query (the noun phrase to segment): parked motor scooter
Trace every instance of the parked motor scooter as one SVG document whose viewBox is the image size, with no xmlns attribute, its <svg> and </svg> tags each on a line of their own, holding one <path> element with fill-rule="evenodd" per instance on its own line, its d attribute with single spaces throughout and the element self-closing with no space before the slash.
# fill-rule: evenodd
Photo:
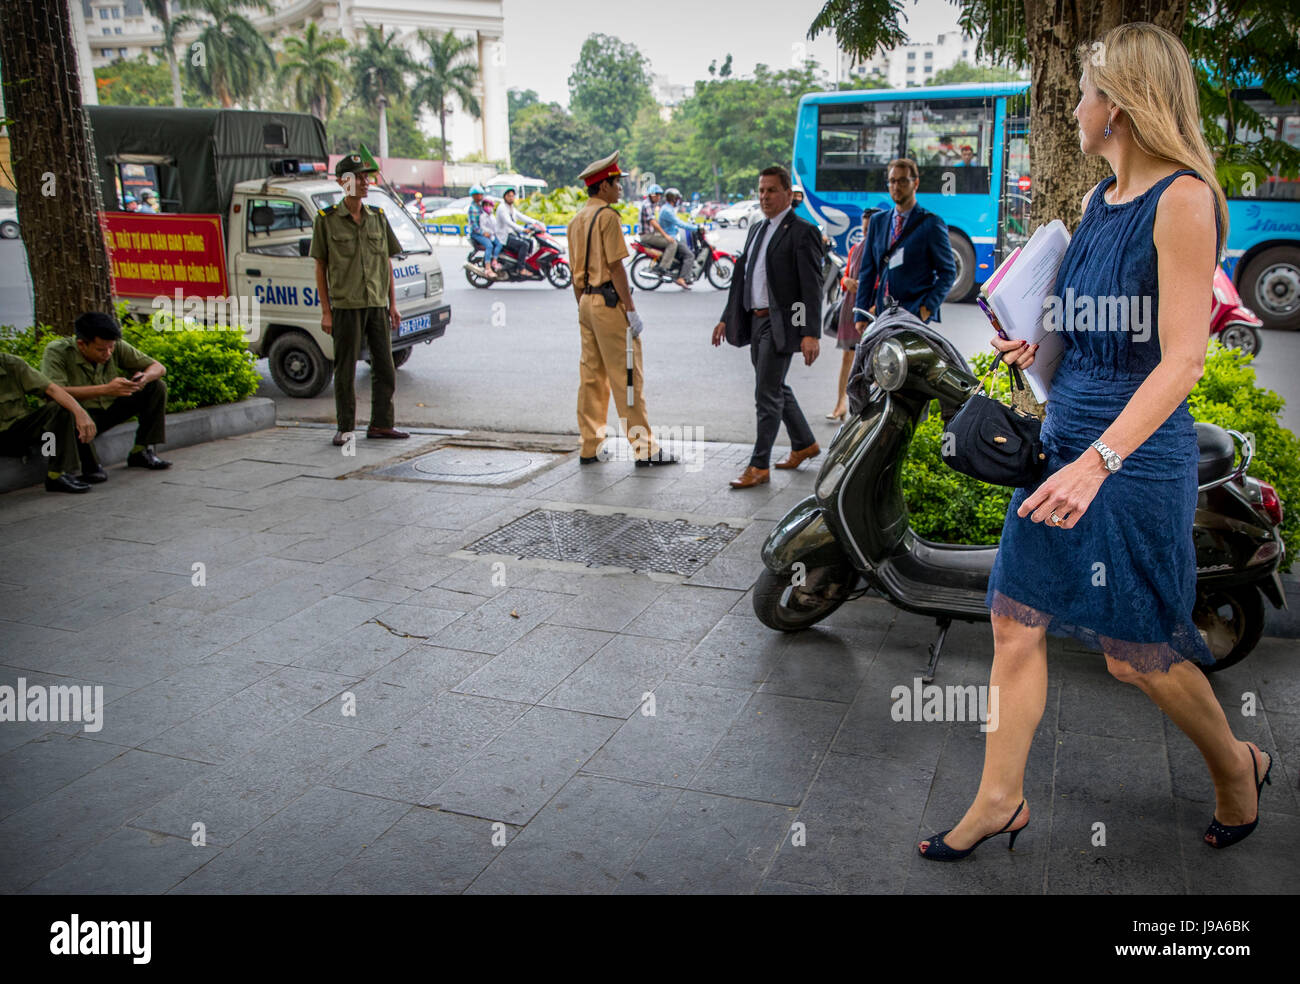
<svg viewBox="0 0 1300 984">
<path fill-rule="evenodd" d="M 1222 267 L 1216 265 L 1213 283 L 1213 302 L 1211 314 L 1211 336 L 1217 336 L 1224 346 L 1238 348 L 1247 354 L 1258 355 L 1262 344 L 1259 329 L 1263 324 L 1262 320 L 1251 310 L 1242 304 L 1242 300 L 1234 284 Z"/>
<path fill-rule="evenodd" d="M 946 422 L 980 386 L 952 342 L 897 307 L 876 319 L 861 343 L 873 382 L 829 445 L 810 497 L 795 506 L 771 531 L 761 551 L 765 568 L 753 586 L 753 609 L 769 628 L 792 632 L 811 627 L 848 601 L 874 589 L 900 609 L 936 618 L 938 631 L 924 680 L 932 680 L 951 620 L 988 621 L 985 596 L 997 546 L 954 545 L 928 541 L 911 529 L 900 477 L 914 430 L 936 398 Z M 1197 562 L 1197 598 L 1193 616 L 1217 662 L 1206 671 L 1224 668 L 1244 659 L 1260 638 L 1264 621 L 1263 596 L 1279 609 L 1287 604 L 1278 571 L 1285 550 L 1279 531 L 1284 510 L 1272 486 L 1245 475 L 1255 452 L 1243 434 L 1197 422 L 1200 494 L 1195 515 L 1194 537 Z M 863 309 L 854 308 L 863 321 L 874 321 Z M 1241 461 L 1235 465 L 1236 441 L 1241 445 Z"/>
</svg>

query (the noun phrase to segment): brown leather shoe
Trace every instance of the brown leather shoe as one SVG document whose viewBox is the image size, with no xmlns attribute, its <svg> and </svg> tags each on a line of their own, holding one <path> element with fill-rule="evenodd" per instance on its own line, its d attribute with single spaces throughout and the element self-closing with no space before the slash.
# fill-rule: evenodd
<svg viewBox="0 0 1300 984">
<path fill-rule="evenodd" d="M 770 471 L 766 469 L 760 469 L 753 466 L 748 466 L 739 478 L 730 481 L 730 487 L 739 489 L 749 488 L 768 483 L 770 479 Z"/>
<path fill-rule="evenodd" d="M 379 428 L 371 427 L 367 429 L 366 435 L 368 439 L 373 439 L 377 438 L 386 439 L 405 439 L 410 437 L 410 433 L 402 432 L 391 427 L 385 428 Z"/>
<path fill-rule="evenodd" d="M 813 458 L 820 454 L 820 446 L 815 442 L 809 446 L 801 450 L 796 451 L 792 450 L 788 457 L 782 461 L 776 463 L 775 467 L 779 469 L 794 469 L 805 460 Z"/>
</svg>

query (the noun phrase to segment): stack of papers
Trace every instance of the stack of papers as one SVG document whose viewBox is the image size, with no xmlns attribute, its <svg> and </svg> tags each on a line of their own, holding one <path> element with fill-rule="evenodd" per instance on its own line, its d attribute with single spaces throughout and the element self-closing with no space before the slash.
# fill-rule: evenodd
<svg viewBox="0 0 1300 984">
<path fill-rule="evenodd" d="M 1036 229 L 1029 242 L 1013 251 L 986 281 L 976 300 L 1002 338 L 1014 340 L 1022 339 L 1039 346 L 1034 363 L 1023 373 L 1035 398 L 1040 403 L 1047 402 L 1052 378 L 1063 355 L 1063 339 L 1059 331 L 1053 330 L 1045 322 L 1045 313 L 1052 308 L 1047 301 L 1053 290 L 1060 265 L 1070 239 L 1069 232 L 1059 219 Z"/>
</svg>

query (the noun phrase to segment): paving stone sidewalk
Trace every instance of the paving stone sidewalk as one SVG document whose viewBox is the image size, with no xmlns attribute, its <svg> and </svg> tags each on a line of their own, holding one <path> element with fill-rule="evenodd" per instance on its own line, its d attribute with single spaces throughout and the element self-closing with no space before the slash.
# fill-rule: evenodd
<svg viewBox="0 0 1300 984">
<path fill-rule="evenodd" d="M 81 497 L 30 490 L 0 496 L 0 686 L 102 686 L 103 729 L 88 733 L 80 723 L 0 722 L 0 890 L 9 893 L 1108 893 L 1240 893 L 1300 891 L 1300 668 L 1297 639 L 1267 635 L 1248 660 L 1211 678 L 1236 732 L 1277 755 L 1257 834 L 1240 846 L 1217 853 L 1199 842 L 1213 809 L 1213 790 L 1195 747 L 1138 691 L 1109 678 L 1101 656 L 1052 637 L 1048 705 L 1031 753 L 1027 789 L 1033 821 L 1012 854 L 991 841 L 968 863 L 938 866 L 917 857 L 914 842 L 957 821 L 979 781 L 984 736 L 975 722 L 894 722 L 891 692 L 920 676 L 935 625 L 870 596 L 847 604 L 818 627 L 792 636 L 768 631 L 753 616 L 749 592 L 766 532 L 812 485 L 810 465 L 746 493 L 727 488 L 748 454 L 742 446 L 706 445 L 700 466 L 638 470 L 625 460 L 580 468 L 575 452 L 512 488 L 396 481 L 355 473 L 446 439 L 426 434 L 404 445 L 358 440 L 356 457 L 342 457 L 323 428 L 281 427 L 169 453 L 176 465 L 164 475 L 112 468 L 110 482 Z M 741 530 L 713 560 L 689 577 L 470 555 L 463 548 L 515 519 L 545 507 L 642 513 Z M 986 685 L 993 644 L 989 625 L 952 625 L 936 684 Z M 1242 716 L 1246 693 L 1257 696 L 1257 714 Z"/>
</svg>

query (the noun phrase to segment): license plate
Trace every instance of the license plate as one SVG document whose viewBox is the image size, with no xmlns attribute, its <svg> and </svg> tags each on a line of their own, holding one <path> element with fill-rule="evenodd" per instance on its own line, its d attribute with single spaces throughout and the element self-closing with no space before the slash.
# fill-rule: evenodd
<svg viewBox="0 0 1300 984">
<path fill-rule="evenodd" d="M 426 313 L 412 318 L 401 321 L 399 327 L 398 338 L 402 337 L 425 330 L 430 328 L 432 324 L 430 314 Z"/>
</svg>

